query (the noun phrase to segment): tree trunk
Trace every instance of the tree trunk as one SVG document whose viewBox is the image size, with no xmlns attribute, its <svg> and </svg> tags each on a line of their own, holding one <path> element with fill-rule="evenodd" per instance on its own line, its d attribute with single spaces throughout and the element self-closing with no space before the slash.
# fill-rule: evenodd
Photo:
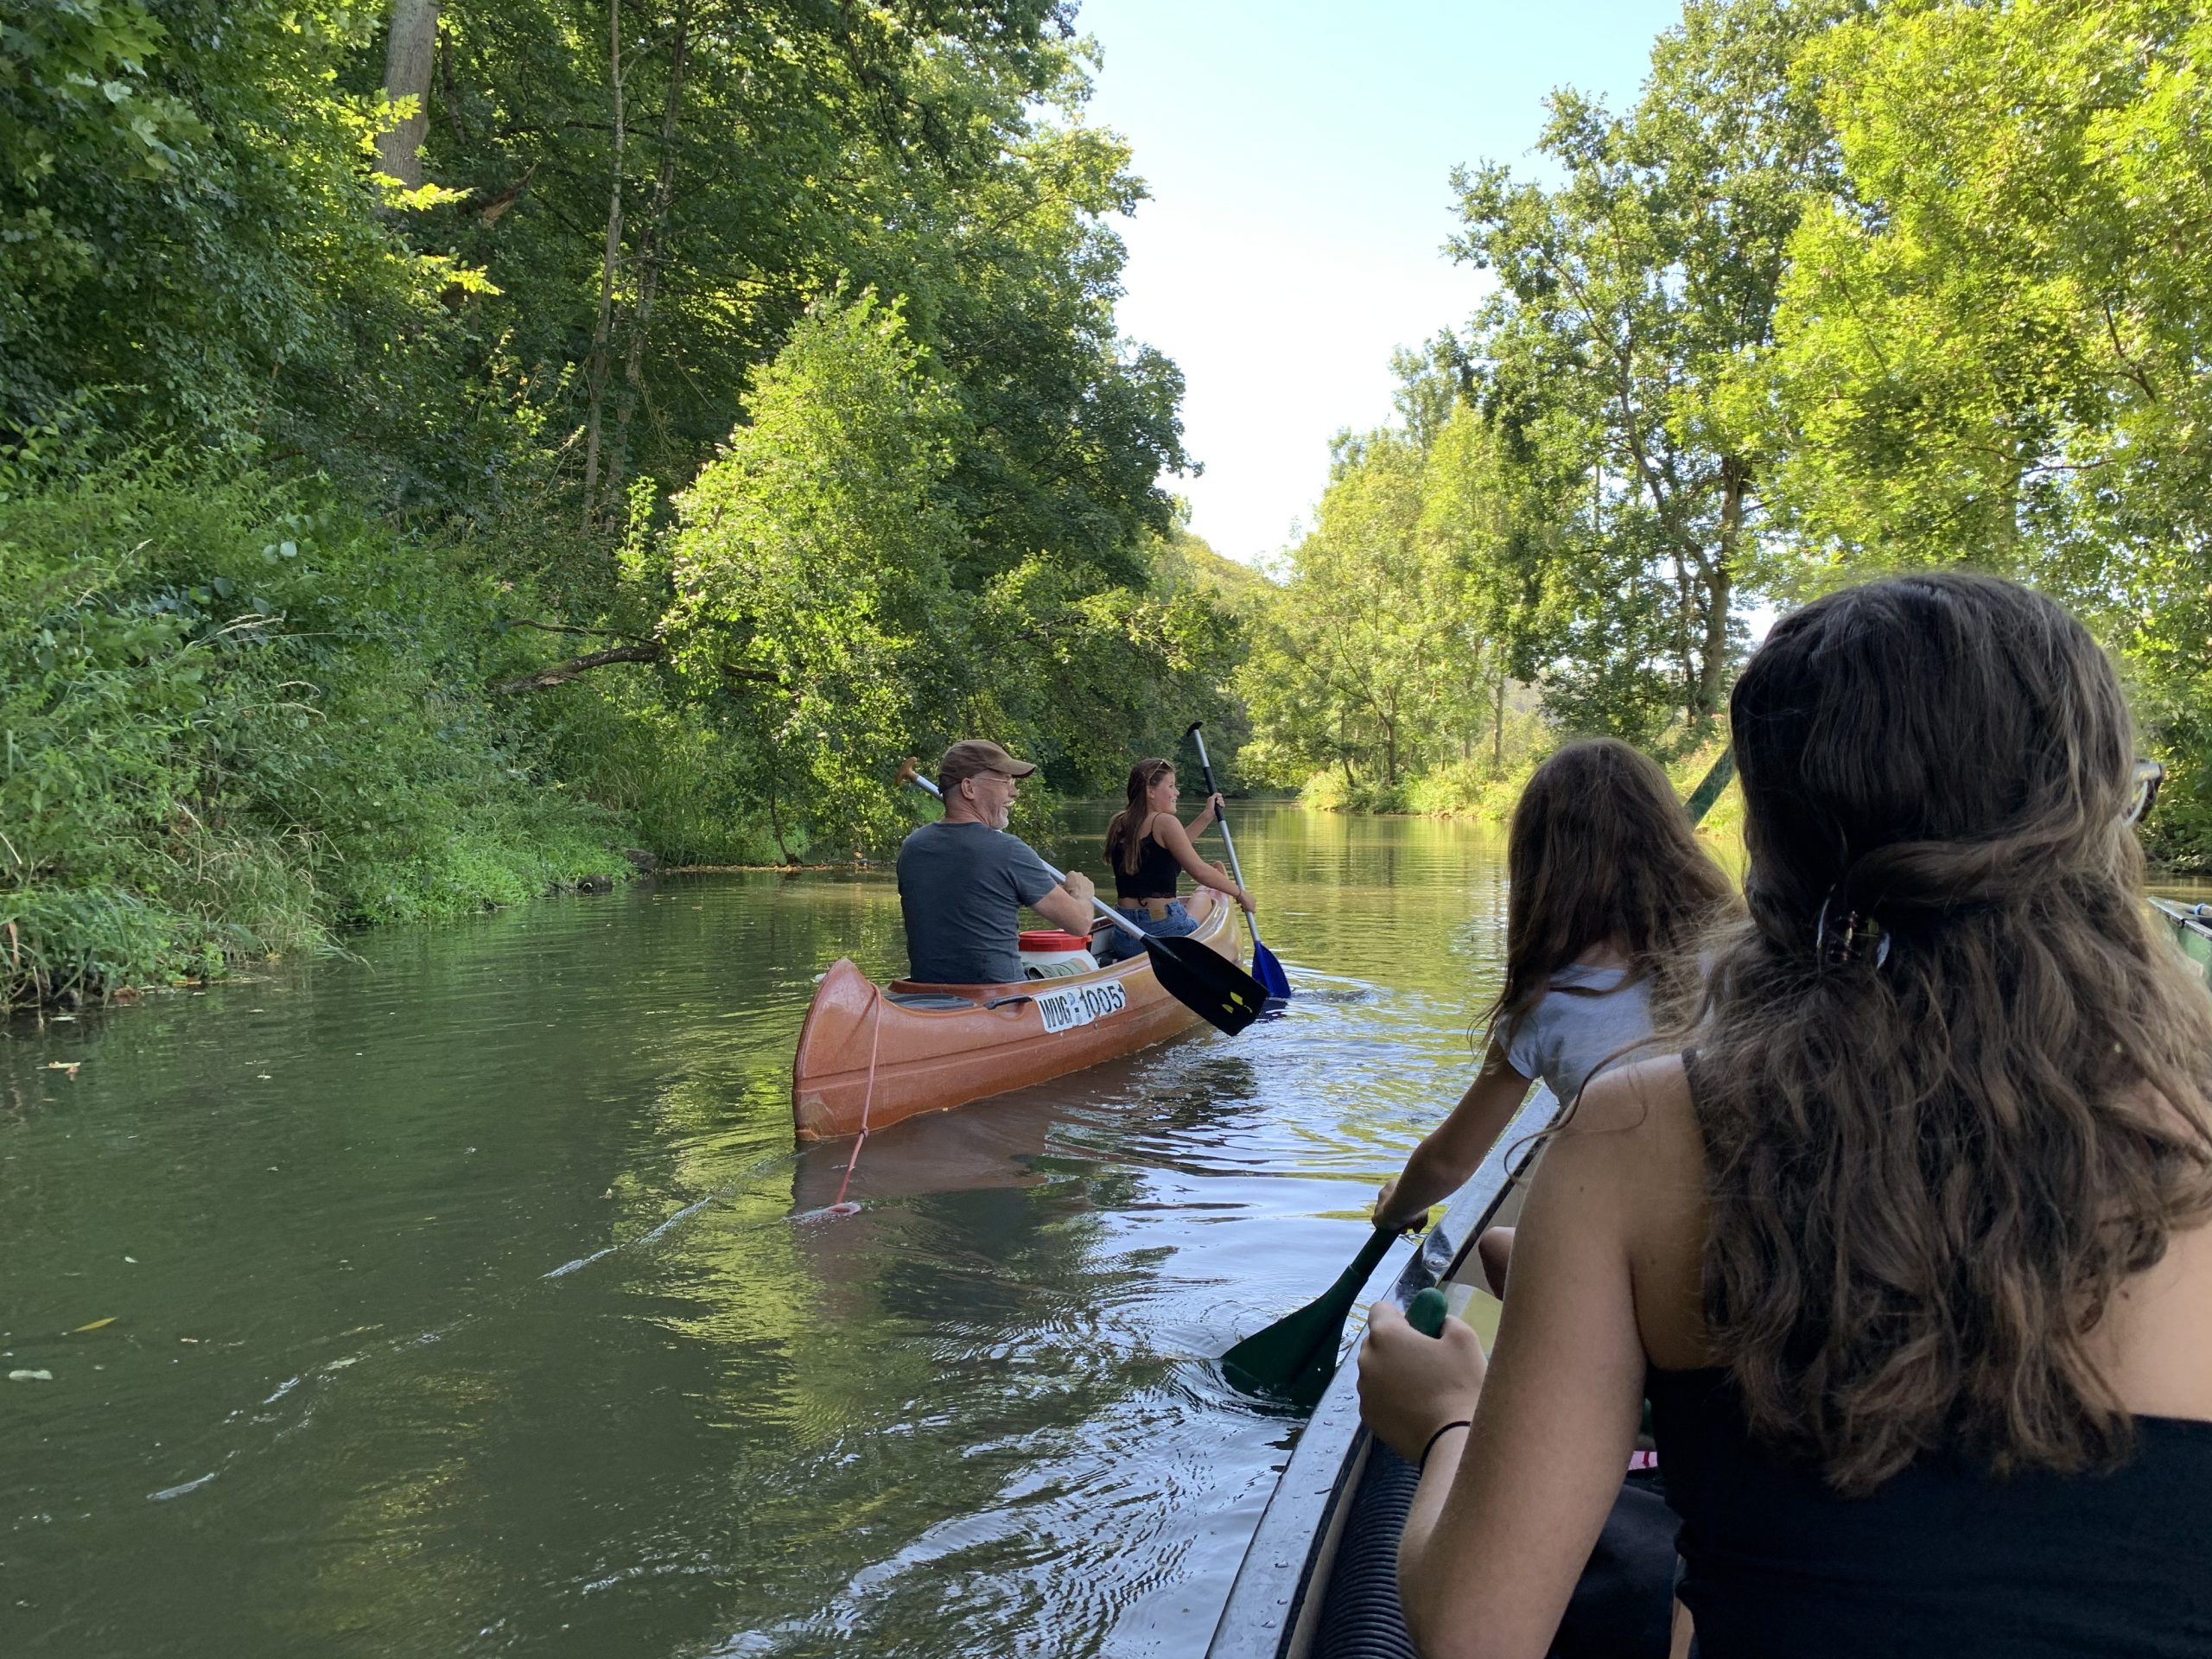
<svg viewBox="0 0 2212 1659">
<path fill-rule="evenodd" d="M 1705 574 L 1707 604 L 1700 655 L 1697 715 L 1709 720 L 1723 707 L 1730 604 L 1732 594 L 1732 569 L 1745 520 L 1750 480 L 1749 467 L 1733 456 L 1722 459 L 1722 497 L 1718 550 L 1712 568 Z"/>
<path fill-rule="evenodd" d="M 631 319 L 624 372 L 624 385 L 617 411 L 614 438 L 608 461 L 605 498 L 618 505 L 623 493 L 630 426 L 642 391 L 642 360 L 655 302 L 674 185 L 676 140 L 679 111 L 688 59 L 688 11 L 678 11 L 671 48 L 670 78 L 663 124 L 652 216 L 638 254 L 640 268 L 639 295 Z"/>
<path fill-rule="evenodd" d="M 595 499 L 599 479 L 604 398 L 610 363 L 614 286 L 620 259 L 623 225 L 622 193 L 626 128 L 622 84 L 620 0 L 609 0 L 610 79 L 612 104 L 612 175 L 599 307 L 588 371 L 588 403 L 582 512 L 584 527 L 589 531 L 595 520 Z"/>
<path fill-rule="evenodd" d="M 385 97 L 395 103 L 413 99 L 413 112 L 402 118 L 392 129 L 378 134 L 378 169 L 413 190 L 423 183 L 420 150 L 426 137 L 440 0 L 392 0 L 384 86 Z"/>
<path fill-rule="evenodd" d="M 1494 776 L 1503 773 L 1503 730 L 1506 701 L 1507 675 L 1502 662 L 1497 673 L 1493 705 L 1493 735 L 1491 768 Z"/>
</svg>

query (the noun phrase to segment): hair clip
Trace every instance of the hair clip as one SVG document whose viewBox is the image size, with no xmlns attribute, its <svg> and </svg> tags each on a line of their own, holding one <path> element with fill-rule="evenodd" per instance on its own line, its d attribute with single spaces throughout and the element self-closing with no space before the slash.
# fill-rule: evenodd
<svg viewBox="0 0 2212 1659">
<path fill-rule="evenodd" d="M 1829 919 L 1837 889 L 1832 887 L 1823 899 L 1816 922 L 1815 956 L 1823 965 L 1840 966 L 1856 960 L 1862 947 L 1872 944 L 1873 966 L 1878 969 L 1885 963 L 1891 949 L 1891 937 L 1875 917 L 1853 910 L 1843 912 L 1833 927 Z"/>
</svg>

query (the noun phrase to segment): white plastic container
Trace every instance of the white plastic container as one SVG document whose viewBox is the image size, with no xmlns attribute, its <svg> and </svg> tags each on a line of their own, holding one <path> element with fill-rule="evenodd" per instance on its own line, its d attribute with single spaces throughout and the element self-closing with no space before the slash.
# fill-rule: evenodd
<svg viewBox="0 0 2212 1659">
<path fill-rule="evenodd" d="M 1026 979 L 1046 979 L 1071 976 L 1096 971 L 1100 965 L 1081 936 L 1054 930 L 1025 931 L 1019 937 L 1020 957 Z"/>
</svg>

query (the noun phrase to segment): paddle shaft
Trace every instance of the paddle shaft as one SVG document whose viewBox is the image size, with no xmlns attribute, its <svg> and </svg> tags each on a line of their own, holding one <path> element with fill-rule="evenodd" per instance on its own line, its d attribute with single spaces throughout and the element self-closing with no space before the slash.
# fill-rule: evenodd
<svg viewBox="0 0 2212 1659">
<path fill-rule="evenodd" d="M 1685 804 L 1685 809 L 1693 827 L 1700 823 L 1733 777 L 1735 767 L 1732 745 L 1724 748 Z"/>
<path fill-rule="evenodd" d="M 1244 886 L 1241 868 L 1224 810 L 1217 810 L 1216 822 L 1222 833 L 1232 874 L 1240 889 Z M 1209 797 L 1218 794 L 1198 722 L 1193 722 L 1186 733 L 1195 743 L 1200 760 Z"/>
<path fill-rule="evenodd" d="M 1253 944 L 1253 974 L 1272 998 L 1288 1000 L 1293 991 L 1281 964 L 1262 939 L 1255 912 L 1247 908 L 1245 918 Z M 1210 797 L 1218 793 L 1201 733 L 1201 722 L 1192 721 L 1185 734 L 1195 742 Z M 1235 846 L 1226 820 L 1225 810 L 1217 814 L 1232 872 L 1240 890 L 1243 890 L 1243 880 Z"/>
<path fill-rule="evenodd" d="M 1151 937 L 1128 918 L 1122 916 L 1094 894 L 1091 901 L 1099 913 L 1127 932 L 1142 941 Z M 916 772 L 908 779 L 943 800 L 943 791 L 934 781 Z M 1065 882 L 1065 874 L 1046 862 L 1043 866 L 1056 881 Z"/>
</svg>

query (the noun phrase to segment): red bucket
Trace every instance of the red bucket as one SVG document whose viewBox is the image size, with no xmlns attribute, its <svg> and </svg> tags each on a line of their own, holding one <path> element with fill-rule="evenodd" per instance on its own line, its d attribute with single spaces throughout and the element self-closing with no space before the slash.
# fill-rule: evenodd
<svg viewBox="0 0 2212 1659">
<path fill-rule="evenodd" d="M 1058 930 L 1030 930 L 1019 932 L 1018 949 L 1023 951 L 1065 951 L 1088 949 L 1090 938 Z"/>
</svg>

